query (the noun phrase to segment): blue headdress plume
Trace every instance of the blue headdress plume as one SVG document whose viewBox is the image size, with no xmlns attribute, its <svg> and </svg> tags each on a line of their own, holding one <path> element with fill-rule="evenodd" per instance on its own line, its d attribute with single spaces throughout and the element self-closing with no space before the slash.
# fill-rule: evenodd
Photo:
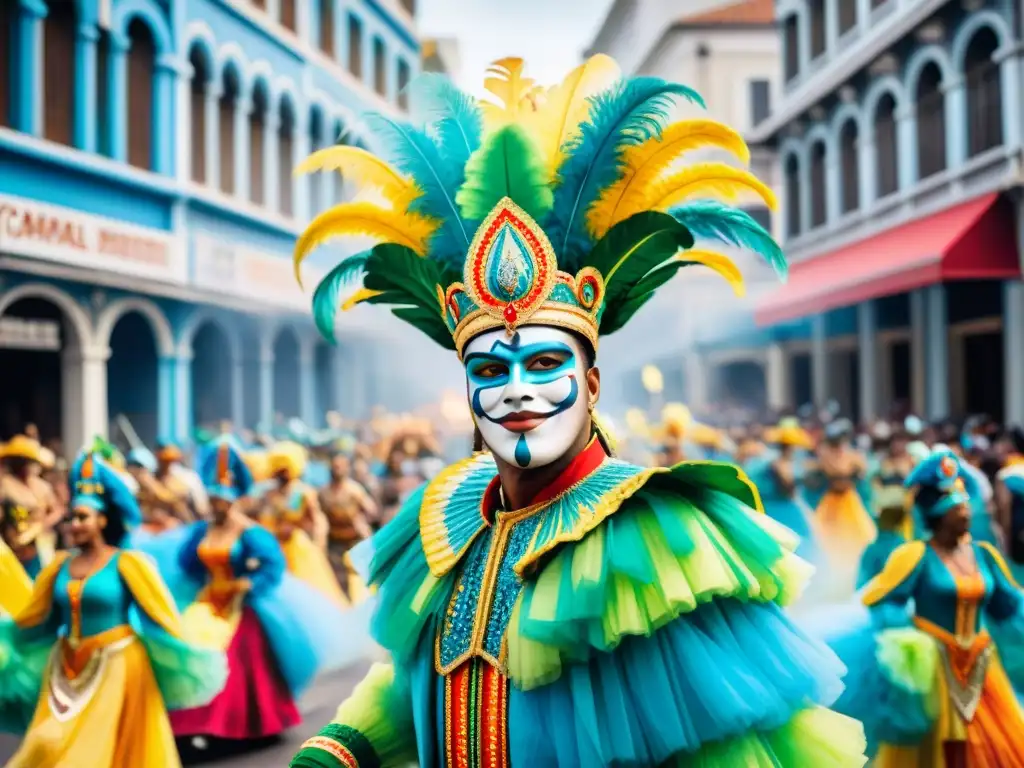
<svg viewBox="0 0 1024 768">
<path fill-rule="evenodd" d="M 198 472 L 210 496 L 230 501 L 234 501 L 243 496 L 247 495 L 253 484 L 253 477 L 243 458 L 242 448 L 232 436 L 224 435 L 205 445 L 199 457 Z"/>
<path fill-rule="evenodd" d="M 959 460 L 953 452 L 946 447 L 935 451 L 920 462 L 904 482 L 907 487 L 917 489 L 915 502 L 922 513 L 931 518 L 942 517 L 951 509 L 962 504 L 968 503 L 970 499 L 964 477 L 964 470 Z"/>
<path fill-rule="evenodd" d="M 87 508 L 103 514 L 107 518 L 108 526 L 103 534 L 111 544 L 119 545 L 126 534 L 139 525 L 142 520 L 141 510 L 133 493 L 123 478 L 98 453 L 83 452 L 72 466 L 68 481 L 73 491 L 72 508 Z"/>
</svg>

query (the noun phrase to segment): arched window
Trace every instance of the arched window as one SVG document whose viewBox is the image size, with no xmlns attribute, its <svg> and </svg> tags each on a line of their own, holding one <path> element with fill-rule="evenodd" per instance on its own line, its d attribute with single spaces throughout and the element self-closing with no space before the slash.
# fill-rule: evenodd
<svg viewBox="0 0 1024 768">
<path fill-rule="evenodd" d="M 278 178 L 280 210 L 283 215 L 290 216 L 294 215 L 293 187 L 293 179 L 292 172 L 294 165 L 293 147 L 294 143 L 295 119 L 294 109 L 287 100 L 282 100 L 280 108 L 280 122 L 278 140 L 278 165 L 279 173 Z"/>
<path fill-rule="evenodd" d="M 108 114 L 109 90 L 109 68 L 111 39 L 107 30 L 101 28 L 97 48 L 96 83 L 96 114 L 92 117 L 95 121 L 97 142 L 97 151 L 104 156 L 110 157 L 112 153 L 111 148 Z"/>
<path fill-rule="evenodd" d="M 310 150 L 315 151 L 326 146 L 324 131 L 324 118 L 320 109 L 314 108 L 310 114 L 309 129 Z M 323 180 L 322 174 L 311 174 L 307 176 L 310 214 L 314 216 L 324 209 L 326 201 L 322 200 Z"/>
<path fill-rule="evenodd" d="M 812 229 L 821 226 L 826 222 L 827 214 L 826 162 L 827 155 L 824 141 L 818 141 L 811 148 L 810 175 L 811 215 L 810 225 Z"/>
<path fill-rule="evenodd" d="M 128 115 L 128 161 L 132 166 L 149 170 L 153 167 L 153 106 L 156 46 L 149 28 L 143 21 L 135 20 L 129 26 L 128 78 L 128 93 L 127 105 Z"/>
<path fill-rule="evenodd" d="M 11 75 L 12 57 L 9 52 L 4 55 L 0 55 L 0 126 L 10 126 L 12 113 L 11 107 L 12 89 Z M 0 2 L 0 40 L 9 41 L 13 39 L 15 19 L 17 4 L 8 2 Z"/>
<path fill-rule="evenodd" d="M 411 74 L 409 64 L 402 59 L 398 59 L 397 70 L 398 92 L 397 99 L 399 108 L 403 110 L 408 110 L 408 95 L 407 88 L 409 84 Z"/>
<path fill-rule="evenodd" d="M 373 41 L 374 81 L 374 89 L 380 96 L 385 96 L 387 91 L 386 54 L 384 42 L 381 38 L 375 37 Z"/>
<path fill-rule="evenodd" d="M 348 66 L 349 70 L 356 78 L 361 80 L 363 76 L 363 37 L 361 21 L 355 16 L 349 13 L 348 18 Z"/>
<path fill-rule="evenodd" d="M 966 83 L 969 157 L 972 157 L 1003 144 L 1003 120 L 1000 64 L 992 59 L 999 46 L 999 41 L 992 28 L 984 27 L 975 33 L 967 49 L 964 66 Z"/>
<path fill-rule="evenodd" d="M 202 184 L 207 182 L 206 169 L 206 127 L 207 123 L 206 106 L 206 91 L 210 84 L 211 71 L 201 47 L 195 45 L 190 52 L 189 61 L 193 71 L 190 86 L 190 115 L 191 177 L 192 181 Z"/>
<path fill-rule="evenodd" d="M 253 6 L 261 10 L 266 10 L 266 0 L 251 0 Z"/>
<path fill-rule="evenodd" d="M 235 194 L 235 114 L 239 98 L 240 86 L 238 72 L 230 66 L 225 70 L 218 110 L 219 167 L 220 187 L 225 194 L 231 195 Z"/>
<path fill-rule="evenodd" d="M 327 55 L 333 59 L 335 55 L 335 0 L 320 0 L 320 48 Z"/>
<path fill-rule="evenodd" d="M 851 118 L 845 122 L 840 132 L 840 145 L 842 184 L 842 194 L 841 209 L 844 214 L 859 209 L 859 186 L 858 127 L 856 119 Z"/>
<path fill-rule="evenodd" d="M 74 0 L 50 0 L 48 13 L 44 21 L 43 47 L 44 63 L 44 135 L 46 139 L 71 146 L 73 138 L 76 19 Z M 9 53 L 5 52 L 4 57 L 9 59 Z"/>
<path fill-rule="evenodd" d="M 825 0 L 808 0 L 808 11 L 810 30 L 810 57 L 812 61 L 825 52 L 826 44 L 826 18 Z"/>
<path fill-rule="evenodd" d="M 249 117 L 249 168 L 250 200 L 257 205 L 265 204 L 264 175 L 264 147 L 266 139 L 266 120 L 268 112 L 269 100 L 265 84 L 261 82 L 254 88 L 251 110 Z"/>
<path fill-rule="evenodd" d="M 282 25 L 293 32 L 297 30 L 296 0 L 280 0 L 280 20 Z M 310 2 L 310 0 L 303 0 L 306 2 Z"/>
<path fill-rule="evenodd" d="M 876 173 L 877 182 L 876 197 L 881 198 L 898 191 L 898 148 L 896 106 L 895 98 L 890 94 L 886 94 L 879 100 L 876 110 L 874 127 L 875 131 Z"/>
<path fill-rule="evenodd" d="M 785 182 L 785 199 L 786 233 L 789 238 L 799 236 L 801 229 L 801 198 L 799 161 L 795 155 L 790 155 L 786 161 L 784 170 Z"/>
<path fill-rule="evenodd" d="M 925 179 L 946 169 L 945 97 L 942 88 L 942 74 L 937 64 L 929 62 L 920 74 L 915 95 L 917 110 L 918 178 Z"/>
</svg>

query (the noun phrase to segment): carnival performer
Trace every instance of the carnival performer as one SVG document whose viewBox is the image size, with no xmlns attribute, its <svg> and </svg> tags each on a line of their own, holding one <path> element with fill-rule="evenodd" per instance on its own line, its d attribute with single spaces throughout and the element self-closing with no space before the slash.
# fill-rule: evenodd
<svg viewBox="0 0 1024 768">
<path fill-rule="evenodd" d="M 811 511 L 803 500 L 800 491 L 806 464 L 798 457 L 798 451 L 814 449 L 812 440 L 795 419 L 786 419 L 765 433 L 765 442 L 774 449 L 774 453 L 757 458 L 747 465 L 748 474 L 758 487 L 765 512 L 768 516 L 785 526 L 799 537 L 800 543 L 796 553 L 810 562 L 816 561 L 814 534 L 811 527 Z"/>
<path fill-rule="evenodd" d="M 688 429 L 692 421 L 690 410 L 684 405 L 680 403 L 668 403 L 661 410 L 661 427 L 658 431 L 658 436 L 661 444 L 658 459 L 661 466 L 673 466 L 685 460 L 685 450 L 684 446 Z"/>
<path fill-rule="evenodd" d="M 952 451 L 938 450 L 922 462 L 906 480 L 916 491 L 916 503 L 926 518 L 931 540 L 905 543 L 890 556 L 882 572 L 866 586 L 861 596 L 873 615 L 864 628 L 830 640 L 848 665 L 847 690 L 838 706 L 863 720 L 870 738 L 880 745 L 874 765 L 883 768 L 1021 768 L 1024 764 L 1024 717 L 1011 683 L 1024 684 L 1024 598 L 1000 552 L 991 544 L 973 542 L 969 534 L 971 507 L 960 463 Z"/>
<path fill-rule="evenodd" d="M 394 663 L 376 666 L 338 711 L 337 720 L 305 744 L 292 766 L 589 766 L 723 765 L 862 766 L 861 726 L 816 704 L 837 694 L 840 670 L 833 655 L 801 634 L 777 605 L 793 598 L 808 567 L 791 552 L 796 539 L 762 513 L 753 484 L 733 465 L 699 462 L 649 469 L 616 460 L 591 415 L 601 390 L 595 362 L 599 335 L 620 329 L 678 267 L 707 264 L 739 285 L 742 279 L 726 256 L 693 248 L 695 238 L 746 244 L 783 271 L 785 260 L 771 237 L 742 210 L 696 198 L 756 189 L 771 202 L 770 192 L 748 171 L 718 162 L 684 166 L 677 162 L 684 151 L 707 144 L 748 157 L 738 133 L 705 119 L 666 125 L 674 98 L 700 102 L 693 90 L 650 77 L 621 79 L 612 60 L 597 55 L 549 92 L 534 86 L 517 58 L 492 64 L 486 86 L 498 101 L 479 103 L 438 75 L 413 85 L 412 103 L 429 105 L 426 131 L 384 116 L 367 118 L 390 153 L 394 167 L 360 149 L 338 146 L 318 153 L 303 167 L 340 169 L 382 186 L 389 208 L 366 202 L 342 203 L 315 220 L 297 242 L 296 265 L 324 239 L 372 228 L 382 243 L 332 270 L 314 294 L 314 316 L 330 334 L 344 281 L 362 275 L 362 287 L 348 302 L 396 304 L 396 314 L 456 353 L 465 367 L 469 405 L 487 451 L 452 465 L 411 495 L 373 540 L 372 581 L 380 588 L 374 631 Z"/>
<path fill-rule="evenodd" d="M 39 574 L 30 600 L 0 632 L 0 708 L 6 729 L 27 729 L 23 742 L 7 768 L 59 768 L 70 765 L 103 768 L 142 766 L 149 768 L 175 768 L 180 765 L 167 711 L 212 700 L 226 679 L 227 666 L 224 654 L 185 643 L 180 618 L 171 595 L 151 560 L 141 553 L 119 548 L 128 531 L 142 521 L 137 503 L 119 475 L 98 456 L 87 452 L 77 460 L 70 475 L 74 493 L 67 533 L 76 554 L 63 552 Z"/>
<path fill-rule="evenodd" d="M 301 480 L 305 467 L 305 448 L 293 442 L 283 442 L 274 446 L 269 453 L 268 463 L 271 479 L 261 501 L 259 519 L 261 524 L 276 536 L 285 557 L 288 571 L 342 607 L 350 604 L 336 579 L 327 556 L 325 531 L 328 527 L 317 493 Z"/>
<path fill-rule="evenodd" d="M 225 687 L 208 705 L 171 714 L 175 735 L 242 741 L 273 736 L 301 722 L 295 701 L 320 670 L 354 659 L 360 628 L 347 622 L 331 602 L 285 573 L 285 560 L 276 538 L 241 512 L 238 505 L 253 483 L 238 446 L 228 437 L 220 437 L 204 448 L 198 466 L 211 500 L 212 518 L 162 535 L 144 544 L 157 558 L 180 605 L 184 605 L 183 623 L 187 636 L 205 646 L 226 651 L 230 669 Z"/>
<path fill-rule="evenodd" d="M 860 559 L 865 549 L 875 538 L 876 527 L 864 505 L 856 487 L 866 472 L 865 458 L 848 443 L 852 426 L 847 419 L 838 419 L 826 425 L 825 440 L 817 449 L 817 469 L 824 481 L 826 490 L 813 515 L 813 528 L 823 556 L 829 567 L 828 581 L 830 596 L 841 599 L 847 598 L 854 591 Z"/>
<path fill-rule="evenodd" d="M 190 518 L 185 498 L 167 488 L 155 475 L 158 465 L 156 457 L 147 448 L 135 448 L 130 451 L 127 457 L 127 469 L 138 485 L 137 497 L 142 514 L 142 521 L 141 529 L 149 533 L 159 533 L 176 527 Z"/>
<path fill-rule="evenodd" d="M 194 473 L 182 465 L 183 457 L 181 450 L 173 443 L 164 443 L 158 446 L 156 457 L 156 468 L 152 473 L 166 491 L 175 498 L 175 508 L 182 511 L 174 515 L 184 522 L 189 522 L 206 513 L 206 500 L 201 481 Z"/>
<path fill-rule="evenodd" d="M 366 490 L 351 477 L 351 465 L 348 455 L 339 453 L 332 456 L 330 466 L 331 482 L 319 491 L 319 502 L 327 517 L 329 525 L 328 546 L 328 556 L 336 578 L 350 602 L 358 602 L 367 595 L 366 586 L 353 568 L 348 552 L 359 542 L 370 537 L 373 533 L 368 521 L 377 517 L 377 506 Z"/>
<path fill-rule="evenodd" d="M 52 559 L 57 543 L 56 528 L 64 516 L 64 510 L 58 503 L 53 488 L 38 475 L 41 465 L 41 449 L 37 441 L 22 434 L 13 438 L 0 449 L 0 458 L 3 462 L 4 471 L 0 476 L 0 498 L 12 502 L 5 506 L 5 513 L 1 522 L 5 543 L 15 552 L 29 576 L 35 578 Z"/>
<path fill-rule="evenodd" d="M 896 549 L 915 537 L 911 511 L 912 498 L 904 486 L 889 484 L 879 488 L 873 496 L 877 533 L 874 541 L 867 546 L 861 556 L 856 586 L 858 590 L 881 573 L 888 559 Z"/>
</svg>

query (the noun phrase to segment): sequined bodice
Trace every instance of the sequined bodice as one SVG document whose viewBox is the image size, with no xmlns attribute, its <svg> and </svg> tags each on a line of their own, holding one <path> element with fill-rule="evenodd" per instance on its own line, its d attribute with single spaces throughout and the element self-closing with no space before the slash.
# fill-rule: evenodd
<svg viewBox="0 0 1024 768">
<path fill-rule="evenodd" d="M 210 574 L 212 582 L 219 583 L 232 581 L 235 577 L 232 565 L 232 555 L 234 548 L 237 544 L 228 547 L 220 546 L 215 546 L 203 540 L 197 548 L 197 555 L 200 561 Z"/>
<path fill-rule="evenodd" d="M 103 567 L 84 579 L 73 579 L 70 573 L 70 559 L 62 566 L 54 586 L 54 607 L 69 636 L 74 637 L 89 637 L 129 623 L 129 609 L 132 602 L 131 594 L 120 577 L 117 566 L 118 556 L 114 555 Z"/>
<path fill-rule="evenodd" d="M 975 550 L 978 572 L 973 576 L 954 575 L 930 545 L 920 566 L 921 570 L 913 592 L 916 615 L 958 637 L 967 640 L 972 638 L 980 631 L 982 611 L 992 595 L 995 580 L 980 552 Z"/>
</svg>

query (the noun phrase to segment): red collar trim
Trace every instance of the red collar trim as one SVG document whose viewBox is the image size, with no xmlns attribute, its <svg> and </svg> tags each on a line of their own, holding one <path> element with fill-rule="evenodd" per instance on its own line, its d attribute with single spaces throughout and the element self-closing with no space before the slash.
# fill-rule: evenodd
<svg viewBox="0 0 1024 768">
<path fill-rule="evenodd" d="M 536 495 L 530 506 L 552 500 L 596 471 L 608 456 L 600 440 L 594 437 L 583 451 L 578 454 L 555 480 Z M 494 519 L 495 512 L 501 505 L 500 486 L 500 476 L 496 475 L 490 482 L 485 490 L 481 506 L 481 510 L 485 520 L 489 525 Z"/>
</svg>

